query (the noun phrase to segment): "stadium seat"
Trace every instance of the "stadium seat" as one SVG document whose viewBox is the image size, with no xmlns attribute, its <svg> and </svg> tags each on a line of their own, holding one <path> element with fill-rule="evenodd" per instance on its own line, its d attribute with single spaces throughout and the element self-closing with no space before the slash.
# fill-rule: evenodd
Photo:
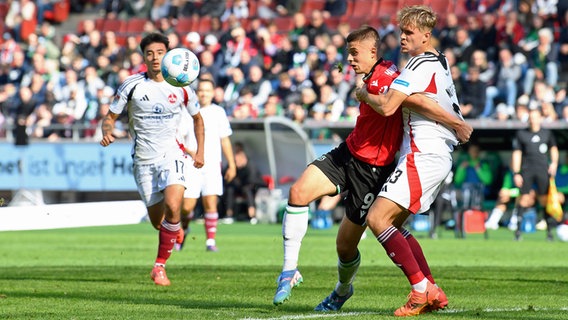
<svg viewBox="0 0 568 320">
<path fill-rule="evenodd" d="M 211 22 L 212 18 L 208 16 L 201 16 L 198 20 L 194 21 L 193 31 L 197 32 L 200 34 L 204 34 L 210 31 L 211 29 Z"/>
<path fill-rule="evenodd" d="M 44 18 L 49 21 L 53 23 L 61 23 L 67 20 L 69 16 L 71 6 L 70 4 L 70 0 L 61 0 L 53 3 L 53 8 L 44 12 Z"/>
<path fill-rule="evenodd" d="M 9 9 L 9 7 L 8 3 L 4 2 L 1 2 L 0 5 L 0 17 L 2 21 L 3 23 L 4 21 L 6 16 Z"/>
<path fill-rule="evenodd" d="M 293 28 L 293 21 L 290 17 L 284 16 L 274 17 L 273 21 L 276 26 L 279 33 L 283 34 L 288 32 L 292 30 Z"/>
<path fill-rule="evenodd" d="M 147 19 L 143 18 L 130 18 L 126 21 L 125 32 L 128 35 L 133 35 L 141 33 L 144 31 L 144 26 L 147 21 Z"/>
<path fill-rule="evenodd" d="M 117 19 L 105 19 L 103 23 L 102 28 L 98 29 L 103 33 L 107 31 L 113 31 L 116 33 L 123 33 L 125 29 L 125 23 L 123 20 Z"/>
<path fill-rule="evenodd" d="M 314 10 L 323 10 L 325 5 L 325 0 L 305 0 L 302 5 L 302 6 L 300 10 L 304 15 L 309 16 L 310 12 Z"/>
<path fill-rule="evenodd" d="M 353 17 L 370 17 L 376 14 L 378 10 L 379 2 L 374 0 L 357 0 L 359 1 L 354 1 L 352 14 L 350 15 Z"/>
<path fill-rule="evenodd" d="M 183 35 L 193 30 L 194 19 L 190 17 L 180 17 L 177 22 L 175 26 L 175 30 L 178 34 Z"/>
<path fill-rule="evenodd" d="M 420 5 L 428 4 L 427 2 L 429 1 L 425 0 L 399 0 L 399 7 L 407 6 Z"/>
<path fill-rule="evenodd" d="M 379 3 L 378 7 L 377 14 L 381 16 L 386 15 L 395 16 L 399 6 L 399 0 L 381 0 Z"/>
</svg>

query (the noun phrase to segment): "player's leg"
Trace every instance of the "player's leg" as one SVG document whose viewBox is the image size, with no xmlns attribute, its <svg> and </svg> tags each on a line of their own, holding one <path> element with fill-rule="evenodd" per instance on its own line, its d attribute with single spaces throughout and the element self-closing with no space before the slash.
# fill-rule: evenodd
<svg viewBox="0 0 568 320">
<path fill-rule="evenodd" d="M 278 279 L 278 287 L 273 302 L 276 306 L 289 299 L 291 293 L 291 289 L 301 283 L 303 279 L 297 268 L 301 243 L 307 231 L 308 227 L 309 214 L 308 207 L 309 203 L 327 194 L 332 194 L 336 192 L 336 188 L 322 171 L 314 165 L 310 164 L 290 189 L 288 203 L 283 218 L 282 226 L 284 257 L 282 272 Z"/>
<path fill-rule="evenodd" d="M 511 200 L 510 193 L 510 189 L 501 188 L 499 192 L 497 202 L 490 215 L 488 219 L 485 223 L 485 227 L 488 229 L 497 230 L 499 227 L 499 222 L 504 214 L 505 213 L 507 204 Z"/>
<path fill-rule="evenodd" d="M 332 293 L 322 301 L 319 305 L 315 307 L 315 311 L 339 311 L 343 305 L 353 294 L 353 283 L 360 264 L 361 258 L 360 254 L 357 248 L 362 235 L 365 231 L 366 227 L 353 223 L 345 216 L 341 222 L 336 240 L 336 248 L 338 256 L 338 281 Z"/>
<path fill-rule="evenodd" d="M 216 244 L 216 235 L 218 223 L 219 214 L 218 213 L 218 196 L 215 194 L 211 195 L 206 195 L 202 196 L 202 201 L 204 208 L 204 223 L 206 235 L 206 251 L 217 252 L 218 250 Z"/>
<path fill-rule="evenodd" d="M 197 198 L 190 197 L 189 193 L 187 188 L 184 193 L 184 197 L 182 202 L 180 218 L 181 222 L 181 228 L 175 243 L 174 248 L 178 251 L 182 250 L 184 246 L 187 235 L 190 233 L 190 223 L 193 218 L 193 214 L 197 203 Z"/>
</svg>

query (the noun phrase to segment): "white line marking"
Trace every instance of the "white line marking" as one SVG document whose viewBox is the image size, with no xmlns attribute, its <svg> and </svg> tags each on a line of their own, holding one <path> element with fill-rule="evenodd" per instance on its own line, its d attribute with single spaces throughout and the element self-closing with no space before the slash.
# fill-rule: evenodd
<svg viewBox="0 0 568 320">
<path fill-rule="evenodd" d="M 241 318 L 241 320 L 290 320 L 313 319 L 348 317 L 366 315 L 392 315 L 392 312 L 332 312 L 328 313 L 307 314 L 291 315 L 285 315 L 280 317 L 266 318 Z M 512 308 L 496 308 L 474 309 L 447 309 L 436 312 L 439 313 L 461 313 L 479 311 L 487 313 L 506 312 L 541 311 L 568 311 L 568 307 L 551 308 L 531 307 L 514 307 Z"/>
</svg>

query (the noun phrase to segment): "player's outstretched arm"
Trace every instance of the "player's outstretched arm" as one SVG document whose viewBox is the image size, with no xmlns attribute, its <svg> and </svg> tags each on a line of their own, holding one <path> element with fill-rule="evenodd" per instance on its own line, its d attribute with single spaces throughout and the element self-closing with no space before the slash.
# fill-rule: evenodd
<svg viewBox="0 0 568 320">
<path fill-rule="evenodd" d="M 104 147 L 108 146 L 109 145 L 115 141 L 115 137 L 113 136 L 113 132 L 115 127 L 115 123 L 119 116 L 119 114 L 114 113 L 110 111 L 109 111 L 105 117 L 103 118 L 101 126 L 102 134 L 102 138 L 100 142 L 100 144 Z"/>
<path fill-rule="evenodd" d="M 204 124 L 203 119 L 200 113 L 198 113 L 192 116 L 193 120 L 194 127 L 194 131 L 197 143 L 197 150 L 193 159 L 194 161 L 194 165 L 197 169 L 203 167 L 204 163 Z"/>
<path fill-rule="evenodd" d="M 411 94 L 403 103 L 404 107 L 413 109 L 415 111 L 433 120 L 441 123 L 454 130 L 458 141 L 462 143 L 468 142 L 473 131 L 473 127 L 464 120 L 457 116 L 457 114 L 452 114 L 446 111 L 435 101 L 422 94 Z"/>
</svg>

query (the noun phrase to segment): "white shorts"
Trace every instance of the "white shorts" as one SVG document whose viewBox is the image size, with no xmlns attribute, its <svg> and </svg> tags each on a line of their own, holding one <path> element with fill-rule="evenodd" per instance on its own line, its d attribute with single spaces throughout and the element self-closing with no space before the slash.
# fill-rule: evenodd
<svg viewBox="0 0 568 320">
<path fill-rule="evenodd" d="M 134 165 L 133 172 L 138 191 L 147 208 L 163 200 L 163 191 L 167 186 L 177 184 L 185 185 L 185 179 L 184 170 L 187 170 L 187 160 L 182 156 L 177 157 L 169 157 L 152 164 Z"/>
<path fill-rule="evenodd" d="M 206 196 L 211 195 L 216 195 L 221 196 L 223 193 L 223 179 L 222 175 L 221 164 L 212 164 L 210 165 L 206 164 L 201 168 L 195 168 L 192 163 L 192 160 L 188 160 L 189 168 L 186 172 L 186 189 L 184 193 L 184 198 L 191 198 L 196 199 L 200 197 L 200 195 Z"/>
<path fill-rule="evenodd" d="M 380 191 L 379 196 L 389 199 L 407 209 L 414 214 L 426 212 L 436 198 L 439 191 L 444 181 L 452 168 L 452 159 L 450 155 L 411 153 L 401 157 L 394 171 L 387 180 Z"/>
</svg>

